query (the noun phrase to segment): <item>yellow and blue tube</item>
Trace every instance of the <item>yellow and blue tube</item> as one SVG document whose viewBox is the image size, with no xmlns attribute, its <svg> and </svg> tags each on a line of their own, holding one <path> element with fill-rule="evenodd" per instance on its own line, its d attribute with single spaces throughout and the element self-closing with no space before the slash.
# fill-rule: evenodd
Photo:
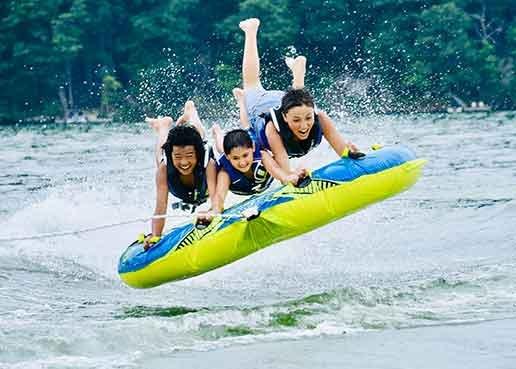
<svg viewBox="0 0 516 369">
<path fill-rule="evenodd" d="M 121 279 L 130 286 L 137 288 L 149 288 L 168 282 L 189 278 L 228 264 L 272 244 L 300 235 L 337 220 L 362 208 L 395 195 L 411 187 L 418 180 L 426 160 L 417 159 L 413 152 L 404 146 L 390 146 L 377 149 L 356 160 L 345 157 L 316 170 L 311 175 L 312 180 L 307 186 L 300 188 L 289 185 L 280 187 L 252 197 L 226 210 L 224 214 L 229 216 L 215 218 L 209 226 L 204 229 L 198 229 L 191 223 L 180 226 L 165 234 L 157 244 L 145 251 L 142 243 L 136 242 L 129 246 L 120 259 L 118 269 Z M 239 216 L 243 211 L 254 207 L 259 210 L 260 215 L 249 220 Z"/>
</svg>

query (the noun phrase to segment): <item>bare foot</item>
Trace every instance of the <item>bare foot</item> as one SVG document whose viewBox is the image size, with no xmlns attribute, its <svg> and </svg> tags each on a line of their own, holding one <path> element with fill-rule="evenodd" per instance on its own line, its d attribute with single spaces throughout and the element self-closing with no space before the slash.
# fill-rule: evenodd
<svg viewBox="0 0 516 369">
<path fill-rule="evenodd" d="M 286 65 L 289 67 L 294 75 L 305 75 L 306 71 L 306 57 L 302 56 L 297 56 L 296 58 L 286 57 L 285 60 Z"/>
<path fill-rule="evenodd" d="M 245 97 L 244 90 L 239 88 L 234 88 L 232 91 L 233 95 L 235 99 L 239 105 L 245 102 Z"/>
<path fill-rule="evenodd" d="M 172 118 L 167 116 L 166 117 L 154 118 L 145 117 L 145 121 L 159 136 L 160 132 L 162 132 L 167 131 L 167 133 L 170 128 L 172 123 Z"/>
<path fill-rule="evenodd" d="M 185 103 L 183 114 L 177 119 L 176 124 L 182 124 L 195 121 L 200 121 L 197 110 L 193 101 L 190 100 Z"/>
<path fill-rule="evenodd" d="M 239 27 L 245 32 L 257 32 L 258 28 L 260 24 L 260 20 L 256 18 L 249 18 L 239 23 Z"/>
<path fill-rule="evenodd" d="M 285 63 L 290 70 L 294 69 L 293 68 L 294 62 L 295 59 L 292 57 L 285 57 Z"/>
<path fill-rule="evenodd" d="M 221 137 L 223 136 L 223 132 L 219 124 L 215 123 L 212 127 L 212 133 L 214 137 Z"/>
</svg>

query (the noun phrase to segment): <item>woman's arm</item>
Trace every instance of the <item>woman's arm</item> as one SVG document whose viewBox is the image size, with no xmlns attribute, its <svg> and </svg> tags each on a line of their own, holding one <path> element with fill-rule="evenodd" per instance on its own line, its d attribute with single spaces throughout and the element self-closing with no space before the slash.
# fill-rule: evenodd
<svg viewBox="0 0 516 369">
<path fill-rule="evenodd" d="M 317 113 L 323 134 L 325 138 L 340 158 L 347 151 L 355 152 L 359 150 L 354 144 L 350 142 L 345 140 L 343 136 L 337 130 L 335 125 L 329 116 L 325 112 L 321 111 Z"/>
<path fill-rule="evenodd" d="M 280 136 L 271 121 L 266 124 L 265 131 L 274 159 L 281 169 L 286 173 L 290 173 L 290 169 L 288 155 L 282 141 Z"/>
<path fill-rule="evenodd" d="M 285 185 L 286 184 L 291 183 L 295 185 L 300 180 L 300 176 L 296 174 L 285 172 L 278 164 L 274 159 L 270 153 L 262 150 L 261 152 L 262 158 L 262 162 L 264 166 L 268 173 L 270 173 L 272 177 L 276 179 Z"/>
</svg>

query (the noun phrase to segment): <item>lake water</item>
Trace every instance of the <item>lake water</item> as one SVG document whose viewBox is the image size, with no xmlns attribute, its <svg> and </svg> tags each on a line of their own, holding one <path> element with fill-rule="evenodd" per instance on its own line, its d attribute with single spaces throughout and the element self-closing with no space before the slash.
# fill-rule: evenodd
<svg viewBox="0 0 516 369">
<path fill-rule="evenodd" d="M 144 124 L 21 126 L 0 126 L 0 368 L 345 368 L 516 368 L 516 114 L 512 112 L 488 114 L 385 116 L 355 118 L 337 117 L 338 129 L 364 149 L 376 142 L 405 144 L 429 161 L 419 182 L 408 191 L 306 235 L 270 247 L 230 265 L 195 278 L 149 290 L 134 290 L 123 285 L 116 274 L 118 257 L 137 234 L 150 229 L 148 224 L 136 223 L 70 236 L 14 242 L 8 238 L 82 229 L 150 216 L 154 206 L 153 134 Z M 302 162 L 313 169 L 336 157 L 324 144 Z"/>
</svg>

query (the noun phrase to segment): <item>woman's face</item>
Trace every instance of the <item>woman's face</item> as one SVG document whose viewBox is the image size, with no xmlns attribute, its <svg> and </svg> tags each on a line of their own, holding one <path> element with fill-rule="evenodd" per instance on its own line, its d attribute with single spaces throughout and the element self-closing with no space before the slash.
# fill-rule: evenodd
<svg viewBox="0 0 516 369">
<path fill-rule="evenodd" d="M 171 155 L 174 167 L 178 170 L 181 175 L 189 175 L 193 173 L 194 169 L 198 162 L 196 153 L 193 145 L 188 145 L 184 146 L 173 146 Z"/>
<path fill-rule="evenodd" d="M 306 140 L 309 136 L 310 131 L 314 123 L 314 108 L 306 105 L 291 107 L 287 112 L 288 113 L 283 113 L 283 117 L 287 124 L 290 129 L 296 138 L 301 141 Z"/>
</svg>

